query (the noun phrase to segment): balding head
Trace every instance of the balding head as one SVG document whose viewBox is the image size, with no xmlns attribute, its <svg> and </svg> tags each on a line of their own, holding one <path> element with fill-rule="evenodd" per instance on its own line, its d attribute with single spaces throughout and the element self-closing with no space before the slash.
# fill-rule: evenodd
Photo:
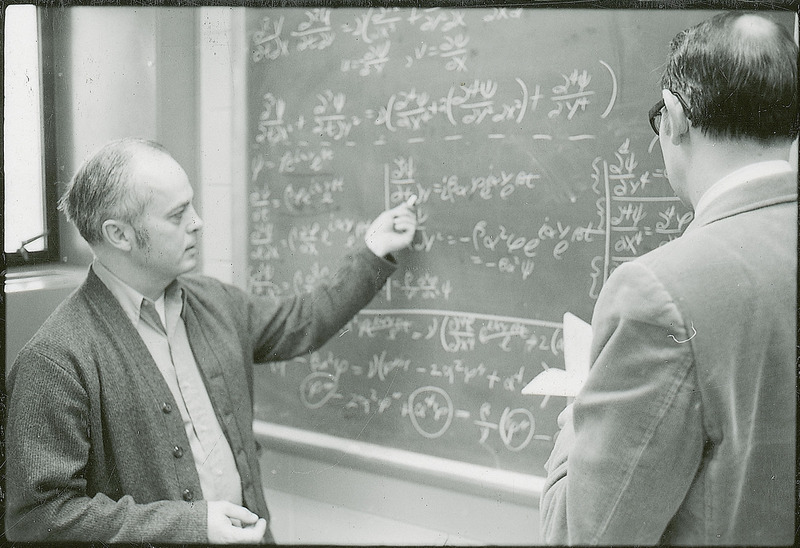
<svg viewBox="0 0 800 548">
<path fill-rule="evenodd" d="M 680 33 L 673 39 L 662 81 L 663 88 L 680 94 L 689 104 L 688 116 L 693 126 L 700 129 L 707 136 L 717 139 L 745 139 L 765 142 L 790 141 L 797 136 L 797 47 L 786 29 L 771 20 L 755 14 L 736 12 L 725 12 Z"/>
<path fill-rule="evenodd" d="M 767 39 L 776 32 L 776 27 L 775 23 L 762 17 L 751 14 L 744 14 L 734 20 L 733 29 L 736 33 L 736 37 L 742 39 L 753 39 L 760 40 Z"/>
<path fill-rule="evenodd" d="M 104 221 L 111 219 L 133 224 L 147 205 L 147 196 L 142 195 L 135 184 L 135 177 L 138 165 L 155 154 L 170 156 L 164 147 L 152 141 L 133 138 L 124 138 L 106 144 L 85 161 L 75 174 L 59 203 L 59 207 L 71 222 L 75 224 L 83 238 L 91 245 L 98 244 L 103 240 L 102 227 Z"/>
</svg>

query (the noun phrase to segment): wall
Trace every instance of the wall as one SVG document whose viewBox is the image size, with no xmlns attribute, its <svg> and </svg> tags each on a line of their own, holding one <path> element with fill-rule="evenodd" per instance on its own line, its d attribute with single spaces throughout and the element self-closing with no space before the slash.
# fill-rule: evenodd
<svg viewBox="0 0 800 548">
<path fill-rule="evenodd" d="M 19 351 L 52 312 L 81 282 L 85 275 L 85 269 L 81 267 L 63 267 L 55 268 L 47 265 L 32 269 L 16 270 L 7 274 L 5 286 L 5 301 L 6 317 L 10 320 L 6 324 L 5 353 L 7 374 Z"/>
<path fill-rule="evenodd" d="M 340 463 L 314 459 L 285 452 L 266 450 L 261 457 L 262 476 L 267 490 L 266 495 L 272 518 L 272 531 L 278 543 L 361 545 L 528 545 L 538 544 L 539 534 L 538 509 L 534 506 L 514 503 L 499 497 L 487 497 L 419 482 L 409 478 L 349 467 Z"/>
<path fill-rule="evenodd" d="M 195 59 L 197 10 L 180 9 L 98 7 L 72 7 L 47 10 L 53 20 L 54 46 L 57 180 L 46 183 L 58 185 L 58 195 L 62 194 L 73 173 L 88 154 L 109 140 L 129 135 L 159 140 L 169 148 L 194 181 L 199 176 L 195 157 L 196 141 Z M 21 347 L 61 300 L 79 284 L 92 257 L 91 251 L 72 225 L 60 214 L 59 229 L 62 261 L 67 268 L 45 265 L 40 267 L 11 269 L 8 276 L 6 310 L 6 361 L 10 365 Z"/>
<path fill-rule="evenodd" d="M 196 156 L 196 42 L 198 11 L 192 9 L 95 7 L 72 7 L 47 10 L 53 20 L 54 46 L 57 180 L 46 183 L 58 185 L 58 195 L 62 193 L 72 175 L 86 156 L 107 141 L 124 136 L 137 136 L 158 140 L 166 145 L 194 181 L 199 178 Z M 7 287 L 6 360 L 11 364 L 20 348 L 52 310 L 81 280 L 82 274 L 92 259 L 91 251 L 72 225 L 60 214 L 59 229 L 62 262 L 69 267 L 60 270 L 51 265 L 34 268 L 11 268 Z M 197 194 L 202 198 L 202 187 Z"/>
<path fill-rule="evenodd" d="M 198 42 L 198 167 L 201 173 L 200 184 L 207 208 L 199 210 L 204 219 L 202 265 L 204 273 L 229 283 L 244 287 L 247 278 L 245 257 L 247 237 L 245 212 L 247 208 L 246 188 L 247 164 L 246 126 L 244 116 L 244 63 L 246 39 L 242 31 L 244 10 L 223 7 L 215 8 L 207 7 L 197 10 L 200 23 L 200 34 Z"/>
<path fill-rule="evenodd" d="M 54 9 L 56 86 L 55 99 L 59 196 L 84 158 L 107 141 L 125 136 L 134 136 L 153 139 L 163 143 L 183 166 L 192 181 L 198 178 L 196 157 L 195 41 L 197 10 L 181 8 L 70 7 Z M 62 260 L 70 264 L 89 264 L 92 253 L 77 233 L 62 217 L 61 228 Z"/>
<path fill-rule="evenodd" d="M 75 7 L 56 10 L 56 95 L 59 195 L 84 158 L 99 146 L 112 139 L 130 135 L 149 138 L 164 144 L 186 171 L 196 190 L 195 202 L 206 226 L 201 244 L 203 271 L 230 283 L 244 279 L 244 274 L 237 270 L 236 263 L 242 264 L 246 238 L 243 220 L 237 224 L 237 213 L 245 209 L 244 185 L 233 184 L 242 180 L 245 162 L 244 121 L 234 118 L 234 100 L 243 100 L 243 63 L 236 65 L 244 44 L 242 35 L 230 32 L 231 24 L 244 13 L 230 8 L 181 8 Z M 62 222 L 61 242 L 64 263 L 89 264 L 92 253 L 74 229 Z M 204 210 L 205 200 L 212 206 Z"/>
</svg>

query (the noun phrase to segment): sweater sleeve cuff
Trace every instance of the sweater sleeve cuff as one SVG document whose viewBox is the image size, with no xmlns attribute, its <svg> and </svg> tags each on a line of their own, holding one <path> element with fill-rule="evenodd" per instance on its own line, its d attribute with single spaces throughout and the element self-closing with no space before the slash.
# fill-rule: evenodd
<svg viewBox="0 0 800 548">
<path fill-rule="evenodd" d="M 365 246 L 363 246 L 355 252 L 353 256 L 354 264 L 363 265 L 364 269 L 367 269 L 373 273 L 371 277 L 373 285 L 373 291 L 377 292 L 386 282 L 390 276 L 394 273 L 398 266 L 393 256 L 380 257 L 375 254 Z M 363 267 L 356 267 L 361 270 Z"/>
<path fill-rule="evenodd" d="M 374 269 L 390 269 L 389 275 L 396 270 L 398 266 L 397 260 L 394 255 L 390 253 L 383 257 L 379 256 L 374 253 L 364 244 L 355 254 L 356 258 L 362 260 L 370 267 Z"/>
</svg>

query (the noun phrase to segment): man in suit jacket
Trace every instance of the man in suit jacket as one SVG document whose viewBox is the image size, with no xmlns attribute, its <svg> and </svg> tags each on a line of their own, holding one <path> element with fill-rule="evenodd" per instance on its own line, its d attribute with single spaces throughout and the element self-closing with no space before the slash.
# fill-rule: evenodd
<svg viewBox="0 0 800 548">
<path fill-rule="evenodd" d="M 7 538 L 13 540 L 193 544 L 272 541 L 253 431 L 253 363 L 283 360 L 317 349 L 373 298 L 395 268 L 391 253 L 409 245 L 416 227 L 416 214 L 405 204 L 380 214 L 366 231 L 366 246 L 354 253 L 329 283 L 322 284 L 308 294 L 280 299 L 258 298 L 239 289 L 196 274 L 198 232 L 203 225 L 192 204 L 193 192 L 183 168 L 158 144 L 135 139 L 124 139 L 107 144 L 78 170 L 62 200 L 62 207 L 92 248 L 95 258 L 84 284 L 62 303 L 21 352 L 8 378 L 8 417 L 6 435 Z"/>
<path fill-rule="evenodd" d="M 592 370 L 582 390 L 559 418 L 561 429 L 547 467 L 547 477 L 540 508 L 543 541 L 560 544 L 792 545 L 795 519 L 797 204 L 796 157 L 789 162 L 793 139 L 797 138 L 797 47 L 785 29 L 758 15 L 727 12 L 676 35 L 662 79 L 662 98 L 650 112 L 650 122 L 659 138 L 670 182 L 679 197 L 694 209 L 695 218 L 683 236 L 615 270 L 602 290 L 593 315 Z"/>
</svg>

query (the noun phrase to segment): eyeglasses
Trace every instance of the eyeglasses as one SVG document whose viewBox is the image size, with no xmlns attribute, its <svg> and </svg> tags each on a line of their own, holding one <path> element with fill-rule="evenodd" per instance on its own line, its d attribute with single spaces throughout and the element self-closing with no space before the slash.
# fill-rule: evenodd
<svg viewBox="0 0 800 548">
<path fill-rule="evenodd" d="M 660 123 L 661 123 L 662 111 L 665 106 L 665 102 L 662 97 L 649 111 L 648 116 L 651 127 L 657 136 L 659 135 Z M 685 115 L 689 118 L 690 110 L 688 106 L 679 93 L 671 92 L 676 96 L 684 110 Z"/>
</svg>

